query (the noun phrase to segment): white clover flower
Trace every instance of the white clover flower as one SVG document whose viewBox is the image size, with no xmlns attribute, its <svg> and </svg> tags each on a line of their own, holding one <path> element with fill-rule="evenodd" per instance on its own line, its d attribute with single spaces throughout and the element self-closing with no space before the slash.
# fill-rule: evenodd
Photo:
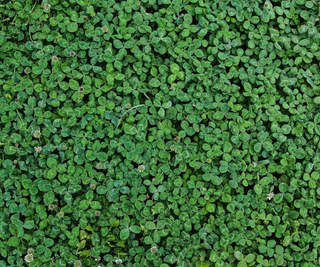
<svg viewBox="0 0 320 267">
<path fill-rule="evenodd" d="M 95 216 L 97 216 L 97 217 L 101 215 L 101 212 L 99 211 L 95 211 Z"/>
<path fill-rule="evenodd" d="M 128 109 L 131 108 L 131 104 L 129 103 L 128 103 L 124 106 Z"/>
<path fill-rule="evenodd" d="M 102 163 L 98 163 L 96 166 L 97 169 L 102 169 Z"/>
<path fill-rule="evenodd" d="M 120 259 L 118 259 L 116 260 L 115 261 L 116 264 L 121 264 L 122 262 L 122 260 Z"/>
<path fill-rule="evenodd" d="M 47 3 L 43 5 L 44 10 L 50 10 L 51 6 L 51 5 Z"/>
<path fill-rule="evenodd" d="M 101 27 L 102 31 L 106 33 L 107 31 L 108 33 L 108 27 L 105 25 Z"/>
<path fill-rule="evenodd" d="M 76 260 L 74 263 L 74 267 L 81 267 L 82 265 L 82 264 L 80 260 Z"/>
<path fill-rule="evenodd" d="M 140 6 L 141 4 L 140 0 L 139 2 L 138 0 L 137 5 Z"/>
<path fill-rule="evenodd" d="M 153 246 L 151 249 L 152 254 L 153 253 L 157 253 L 158 251 L 157 247 Z"/>
<path fill-rule="evenodd" d="M 34 147 L 35 152 L 37 153 L 41 153 L 42 149 L 42 147 L 38 146 L 40 147 Z"/>
<path fill-rule="evenodd" d="M 143 172 L 145 170 L 145 166 L 144 165 L 140 165 L 138 168 L 139 173 L 140 172 Z"/>
<path fill-rule="evenodd" d="M 33 248 L 29 248 L 27 251 L 28 254 L 34 254 L 34 252 L 35 252 Z"/>
<path fill-rule="evenodd" d="M 25 259 L 25 261 L 29 263 L 33 261 L 34 259 L 33 254 L 27 254 L 24 259 Z"/>
<path fill-rule="evenodd" d="M 56 56 L 52 56 L 52 58 L 51 58 L 53 62 L 57 62 L 59 58 Z"/>
<path fill-rule="evenodd" d="M 83 20 L 86 21 L 87 21 L 88 17 L 87 16 L 83 16 Z"/>
<path fill-rule="evenodd" d="M 272 192 L 271 192 L 268 194 L 267 195 L 268 200 L 270 200 L 274 197 L 274 193 Z"/>
<path fill-rule="evenodd" d="M 267 2 L 265 2 L 264 5 L 265 8 L 269 8 L 270 4 Z"/>
<path fill-rule="evenodd" d="M 50 209 L 48 210 L 53 210 L 54 208 L 54 204 L 49 204 L 48 208 Z"/>
<path fill-rule="evenodd" d="M 171 145 L 170 148 L 171 151 L 174 151 L 176 147 L 174 146 L 176 145 Z"/>
<path fill-rule="evenodd" d="M 90 184 L 90 187 L 93 191 L 96 187 L 96 185 L 94 184 Z"/>
<path fill-rule="evenodd" d="M 40 130 L 36 130 L 33 135 L 34 135 L 35 138 L 40 138 L 41 134 Z"/>
<path fill-rule="evenodd" d="M 27 75 L 28 74 L 32 72 L 31 71 L 29 68 L 25 68 L 24 71 Z"/>
<path fill-rule="evenodd" d="M 64 212 L 60 211 L 60 213 L 59 211 L 57 215 L 59 218 L 63 218 L 64 216 Z"/>
<path fill-rule="evenodd" d="M 69 53 L 71 54 L 70 55 L 73 57 L 77 56 L 75 55 L 77 54 L 73 51 Z"/>
<path fill-rule="evenodd" d="M 81 85 L 81 87 L 79 87 L 78 91 L 81 93 L 85 92 L 84 91 L 84 89 Z"/>
<path fill-rule="evenodd" d="M 209 163 L 213 162 L 212 161 L 212 159 L 211 158 L 207 158 L 206 162 Z"/>
</svg>

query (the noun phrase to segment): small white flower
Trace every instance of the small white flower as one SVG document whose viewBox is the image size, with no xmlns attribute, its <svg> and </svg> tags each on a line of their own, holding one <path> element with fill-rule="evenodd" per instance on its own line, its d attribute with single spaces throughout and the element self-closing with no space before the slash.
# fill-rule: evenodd
<svg viewBox="0 0 320 267">
<path fill-rule="evenodd" d="M 47 3 L 43 5 L 44 10 L 50 10 L 51 5 Z"/>
<path fill-rule="evenodd" d="M 64 212 L 60 211 L 57 215 L 59 218 L 63 218 L 64 216 Z M 80 264 L 80 266 L 81 266 L 81 265 Z"/>
<path fill-rule="evenodd" d="M 34 135 L 35 138 L 40 138 L 41 134 L 42 133 L 38 130 L 36 130 L 33 135 Z"/>
<path fill-rule="evenodd" d="M 207 158 L 206 162 L 209 163 L 213 162 L 212 161 L 212 159 L 211 158 Z"/>
<path fill-rule="evenodd" d="M 95 211 L 95 216 L 97 216 L 97 217 L 101 215 L 101 212 L 99 211 Z"/>
<path fill-rule="evenodd" d="M 82 265 L 82 264 L 80 260 L 76 260 L 74 263 L 74 267 L 81 267 Z"/>
<path fill-rule="evenodd" d="M 84 87 L 80 86 L 82 87 L 79 87 L 78 91 L 81 93 L 85 92 L 84 91 Z"/>
<path fill-rule="evenodd" d="M 174 151 L 175 149 L 175 145 L 171 145 L 170 148 L 171 151 Z"/>
<path fill-rule="evenodd" d="M 129 103 L 128 103 L 124 106 L 128 109 L 131 108 L 131 104 Z"/>
<path fill-rule="evenodd" d="M 50 209 L 48 210 L 53 210 L 54 208 L 54 204 L 49 204 L 48 208 Z"/>
<path fill-rule="evenodd" d="M 269 8 L 269 6 L 270 6 L 268 2 L 265 2 L 264 5 L 264 7 Z"/>
<path fill-rule="evenodd" d="M 98 163 L 96 166 L 97 169 L 102 169 L 102 163 Z"/>
<path fill-rule="evenodd" d="M 115 261 L 116 264 L 121 264 L 122 262 L 122 260 L 120 259 L 118 259 L 116 260 Z"/>
<path fill-rule="evenodd" d="M 56 56 L 52 56 L 52 60 L 53 62 L 57 62 L 58 61 L 58 57 Z"/>
<path fill-rule="evenodd" d="M 96 185 L 94 184 L 90 184 L 90 187 L 93 191 L 96 187 Z"/>
<path fill-rule="evenodd" d="M 153 253 L 157 253 L 158 251 L 157 247 L 153 246 L 151 249 L 152 254 Z"/>
<path fill-rule="evenodd" d="M 27 74 L 31 73 L 31 70 L 29 68 L 25 68 L 27 69 L 24 69 L 24 72 Z"/>
<path fill-rule="evenodd" d="M 267 195 L 268 200 L 270 200 L 274 197 L 274 193 L 272 192 L 271 192 L 268 194 Z"/>
<path fill-rule="evenodd" d="M 38 146 L 40 147 L 34 147 L 35 152 L 37 153 L 41 153 L 42 149 L 42 147 Z"/>
<path fill-rule="evenodd" d="M 32 254 L 27 254 L 24 259 L 25 259 L 25 261 L 29 263 L 33 261 L 34 259 Z"/>
<path fill-rule="evenodd" d="M 144 165 L 140 165 L 138 168 L 139 173 L 140 172 L 143 172 L 145 170 L 145 166 Z"/>
<path fill-rule="evenodd" d="M 73 51 L 69 53 L 71 54 L 70 55 L 73 57 L 77 56 L 75 55 L 77 54 Z"/>
<path fill-rule="evenodd" d="M 108 27 L 105 25 L 101 27 L 102 31 L 106 33 L 107 31 L 108 33 Z"/>
</svg>

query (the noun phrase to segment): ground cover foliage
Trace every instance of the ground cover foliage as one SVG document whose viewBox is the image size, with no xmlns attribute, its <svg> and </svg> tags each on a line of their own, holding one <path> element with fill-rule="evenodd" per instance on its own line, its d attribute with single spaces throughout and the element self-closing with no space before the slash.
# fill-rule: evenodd
<svg viewBox="0 0 320 267">
<path fill-rule="evenodd" d="M 319 18 L 319 2 L 302 0 L 282 1 L 230 0 L 152 0 L 132 1 L 64 0 L 23 0 L 1 1 L 0 6 L 0 219 L 0 267 L 13 266 L 101 266 L 194 266 L 198 267 L 215 266 L 318 266 L 320 239 L 319 139 L 320 131 Z"/>
</svg>

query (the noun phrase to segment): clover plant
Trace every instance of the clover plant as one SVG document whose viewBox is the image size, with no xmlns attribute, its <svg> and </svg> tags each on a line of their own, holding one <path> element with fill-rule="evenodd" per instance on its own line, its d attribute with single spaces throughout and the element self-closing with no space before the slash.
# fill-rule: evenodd
<svg viewBox="0 0 320 267">
<path fill-rule="evenodd" d="M 139 267 L 148 266 L 215 267 L 278 266 L 311 267 L 320 265 L 320 68 L 320 4 L 314 0 L 106 0 L 0 0 L 0 267 L 26 266 L 35 267 L 104 267 L 118 266 Z"/>
</svg>

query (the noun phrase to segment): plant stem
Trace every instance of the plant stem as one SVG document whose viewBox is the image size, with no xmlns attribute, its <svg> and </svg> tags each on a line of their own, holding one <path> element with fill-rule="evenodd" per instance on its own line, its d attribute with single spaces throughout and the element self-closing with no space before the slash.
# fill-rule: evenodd
<svg viewBox="0 0 320 267">
<path fill-rule="evenodd" d="M 138 105 L 134 107 L 133 107 L 128 110 L 121 116 L 118 124 L 116 128 L 116 130 L 119 126 L 121 122 L 122 117 L 131 110 L 138 107 L 145 106 L 143 103 L 142 105 Z"/>
<path fill-rule="evenodd" d="M 32 13 L 33 9 L 34 11 L 35 6 L 37 3 L 37 1 L 36 1 L 33 7 L 29 13 Z"/>
</svg>

